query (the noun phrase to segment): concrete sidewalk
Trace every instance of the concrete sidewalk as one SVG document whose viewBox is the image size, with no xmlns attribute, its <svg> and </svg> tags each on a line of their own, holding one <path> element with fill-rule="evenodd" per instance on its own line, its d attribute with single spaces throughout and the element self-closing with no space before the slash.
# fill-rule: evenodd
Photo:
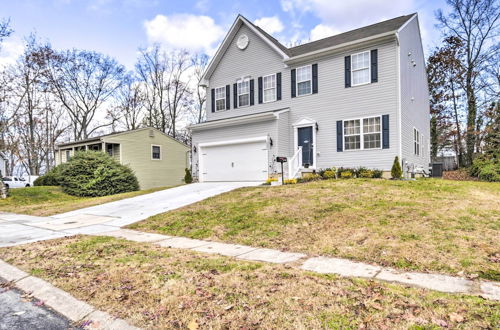
<svg viewBox="0 0 500 330">
<path fill-rule="evenodd" d="M 286 264 L 291 264 L 294 268 L 326 274 L 335 274 L 346 277 L 359 277 L 414 286 L 449 293 L 460 293 L 478 295 L 490 300 L 500 300 L 500 283 L 480 280 L 473 281 L 464 278 L 447 275 L 400 271 L 395 269 L 338 258 L 326 257 L 310 257 L 302 253 L 284 252 L 279 250 L 215 242 L 156 234 L 124 229 L 105 233 L 103 235 L 126 239 L 131 241 L 152 243 L 163 247 L 193 250 L 199 252 L 221 255 L 246 260 Z"/>
<path fill-rule="evenodd" d="M 142 220 L 154 215 L 178 208 L 242 187 L 260 185 L 256 182 L 218 182 L 216 183 L 196 183 L 172 188 L 148 194 L 77 210 L 49 217 L 40 217 L 16 214 L 0 213 L 0 247 L 10 246 L 80 234 L 93 234 L 116 230 L 120 227 Z"/>
</svg>

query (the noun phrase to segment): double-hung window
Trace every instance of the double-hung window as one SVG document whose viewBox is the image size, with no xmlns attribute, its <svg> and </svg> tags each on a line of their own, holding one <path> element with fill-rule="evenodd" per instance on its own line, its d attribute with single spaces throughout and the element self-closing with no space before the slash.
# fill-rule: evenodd
<svg viewBox="0 0 500 330">
<path fill-rule="evenodd" d="M 344 150 L 357 150 L 376 149 L 380 149 L 382 137 L 381 136 L 381 116 L 349 120 L 344 121 Z"/>
<path fill-rule="evenodd" d="M 420 155 L 420 135 L 419 131 L 415 128 L 413 129 L 414 141 L 414 154 L 418 156 Z"/>
<path fill-rule="evenodd" d="M 216 111 L 226 110 L 226 87 L 220 87 L 215 89 L 215 97 Z"/>
<path fill-rule="evenodd" d="M 351 64 L 352 84 L 353 86 L 365 84 L 370 83 L 370 51 L 360 53 L 351 55 Z"/>
<path fill-rule="evenodd" d="M 363 119 L 363 149 L 373 149 L 381 147 L 381 122 L 380 117 L 372 117 Z"/>
<path fill-rule="evenodd" d="M 312 93 L 312 67 L 313 66 L 309 65 L 308 66 L 300 67 L 296 69 L 297 90 L 297 94 L 298 96 L 307 95 Z"/>
<path fill-rule="evenodd" d="M 344 121 L 344 144 L 345 150 L 356 150 L 361 148 L 361 134 L 360 119 L 355 119 L 357 120 L 352 120 Z"/>
<path fill-rule="evenodd" d="M 277 96 L 276 89 L 276 74 L 271 74 L 273 75 L 264 76 L 263 79 L 263 101 L 264 103 L 276 101 L 276 94 Z"/>
<path fill-rule="evenodd" d="M 238 103 L 238 107 L 242 107 L 247 106 L 250 104 L 250 83 L 249 79 L 245 79 L 237 82 L 237 89 Z"/>
<path fill-rule="evenodd" d="M 161 147 L 156 145 L 153 145 L 152 148 L 152 159 L 155 160 L 161 160 Z"/>
</svg>

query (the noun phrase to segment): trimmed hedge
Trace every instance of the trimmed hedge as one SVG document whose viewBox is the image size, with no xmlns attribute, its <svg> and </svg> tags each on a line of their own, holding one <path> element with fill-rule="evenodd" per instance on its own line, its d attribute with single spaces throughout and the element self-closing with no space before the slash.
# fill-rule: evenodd
<svg viewBox="0 0 500 330">
<path fill-rule="evenodd" d="M 79 152 L 61 167 L 58 179 L 62 188 L 65 193 L 75 196 L 86 197 L 93 197 L 110 195 L 139 190 L 138 180 L 132 170 L 127 166 L 122 165 L 106 153 L 93 151 Z"/>
<path fill-rule="evenodd" d="M 473 160 L 473 163 L 468 171 L 472 177 L 476 177 L 483 181 L 494 182 L 500 182 L 500 161 L 496 158 L 488 158 L 484 156 L 480 156 Z"/>
<path fill-rule="evenodd" d="M 393 165 L 391 169 L 391 175 L 393 179 L 401 179 L 402 175 L 402 170 L 401 166 L 399 162 L 399 158 L 397 155 L 394 160 Z"/>
</svg>

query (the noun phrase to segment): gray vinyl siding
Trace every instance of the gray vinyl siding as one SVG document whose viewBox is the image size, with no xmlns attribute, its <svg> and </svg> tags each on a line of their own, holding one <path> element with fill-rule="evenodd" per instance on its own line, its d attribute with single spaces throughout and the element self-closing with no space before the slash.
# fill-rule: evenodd
<svg viewBox="0 0 500 330">
<path fill-rule="evenodd" d="M 351 46 L 344 51 L 289 66 L 285 65 L 280 55 L 244 25 L 238 31 L 212 75 L 209 78 L 209 89 L 229 85 L 231 86 L 231 110 L 212 113 L 210 96 L 209 92 L 207 121 L 229 118 L 282 109 L 290 109 L 271 130 L 266 123 L 256 123 L 243 127 L 239 125 L 202 131 L 194 130 L 193 135 L 193 143 L 230 140 L 240 137 L 262 136 L 266 132 L 277 144 L 276 150 L 279 156 L 292 156 L 296 147 L 294 124 L 302 120 L 309 120 L 317 123 L 315 168 L 324 168 L 333 166 L 356 167 L 362 166 L 384 170 L 390 170 L 395 156 L 402 156 L 419 165 L 425 165 L 428 161 L 429 124 L 428 117 L 428 95 L 421 43 L 416 22 L 412 21 L 401 33 L 401 49 L 406 49 L 399 52 L 396 37 L 387 37 Z M 336 121 L 355 119 L 384 115 L 389 115 L 389 148 L 337 152 L 337 142 Z M 378 49 L 378 82 L 359 86 L 345 87 L 344 72 L 344 57 L 352 54 Z M 318 93 L 291 98 L 291 70 L 298 67 L 318 63 Z M 258 77 L 277 72 L 282 72 L 282 100 L 265 104 L 258 104 Z M 234 109 L 233 85 L 239 78 L 248 76 L 255 81 L 255 106 Z M 416 126 L 425 137 L 425 157 L 421 155 L 419 159 L 410 159 L 413 152 L 412 126 Z M 235 46 L 235 40 L 243 33 L 248 34 L 250 41 L 248 47 L 242 51 Z M 416 59 L 417 67 L 405 68 L 407 49 L 411 49 Z M 413 94 L 415 99 L 410 105 L 409 94 Z M 401 62 L 401 77 L 397 68 Z M 401 135 L 405 139 L 401 147 Z"/>
<path fill-rule="evenodd" d="M 284 77 L 285 67 L 282 57 L 259 37 L 255 34 L 247 27 L 243 25 L 238 32 L 223 57 L 210 78 L 210 86 L 207 95 L 207 121 L 251 114 L 284 108 L 289 103 L 290 95 L 289 84 L 290 79 L 289 74 Z M 282 86 L 283 84 L 282 100 L 268 103 L 258 104 L 258 77 L 276 73 L 282 72 Z M 233 90 L 233 84 L 242 77 L 248 77 L 255 80 L 255 105 L 234 109 Z M 230 110 L 211 112 L 211 94 L 210 89 L 225 86 L 230 84 L 230 90 L 231 106 Z M 235 42 L 241 34 L 246 34 L 249 38 L 249 43 L 246 49 L 243 51 L 236 47 Z"/>
<path fill-rule="evenodd" d="M 430 144 L 430 127 L 429 98 L 427 80 L 423 50 L 422 49 L 418 21 L 415 17 L 399 32 L 400 43 L 401 102 L 402 130 L 402 158 L 407 161 L 409 165 L 422 166 L 426 169 L 430 161 L 429 142 Z M 418 156 L 414 154 L 413 137 L 413 127 L 418 129 L 424 138 L 423 145 L 425 151 Z M 411 63 L 415 61 L 415 66 Z"/>
<path fill-rule="evenodd" d="M 359 48 L 317 61 L 303 64 L 318 63 L 318 94 L 309 95 L 293 98 L 291 106 L 291 124 L 295 123 L 306 117 L 318 123 L 318 130 L 316 134 L 317 168 L 346 166 L 353 167 L 363 166 L 385 170 L 390 169 L 393 159 L 397 154 L 399 141 L 397 131 L 398 114 L 397 89 L 397 53 L 395 40 L 381 44 Z M 390 131 L 390 149 L 362 150 L 337 152 L 336 121 L 364 117 L 379 116 L 389 114 Z M 365 85 L 346 88 L 344 80 L 344 57 L 356 53 L 369 50 L 378 48 L 378 82 Z M 290 129 L 290 141 L 294 142 L 294 130 Z"/>
</svg>

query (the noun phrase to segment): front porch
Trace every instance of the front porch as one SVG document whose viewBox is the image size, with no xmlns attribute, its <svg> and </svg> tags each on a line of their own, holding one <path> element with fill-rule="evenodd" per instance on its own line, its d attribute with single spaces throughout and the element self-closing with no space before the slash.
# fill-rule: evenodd
<svg viewBox="0 0 500 330">
<path fill-rule="evenodd" d="M 118 143 L 109 143 L 98 141 L 99 142 L 83 143 L 75 144 L 63 146 L 58 149 L 56 156 L 56 160 L 57 164 L 60 164 L 66 162 L 79 151 L 85 151 L 89 150 L 94 151 L 101 151 L 105 152 L 109 155 L 115 159 L 120 162 L 121 160 L 121 145 Z"/>
</svg>

